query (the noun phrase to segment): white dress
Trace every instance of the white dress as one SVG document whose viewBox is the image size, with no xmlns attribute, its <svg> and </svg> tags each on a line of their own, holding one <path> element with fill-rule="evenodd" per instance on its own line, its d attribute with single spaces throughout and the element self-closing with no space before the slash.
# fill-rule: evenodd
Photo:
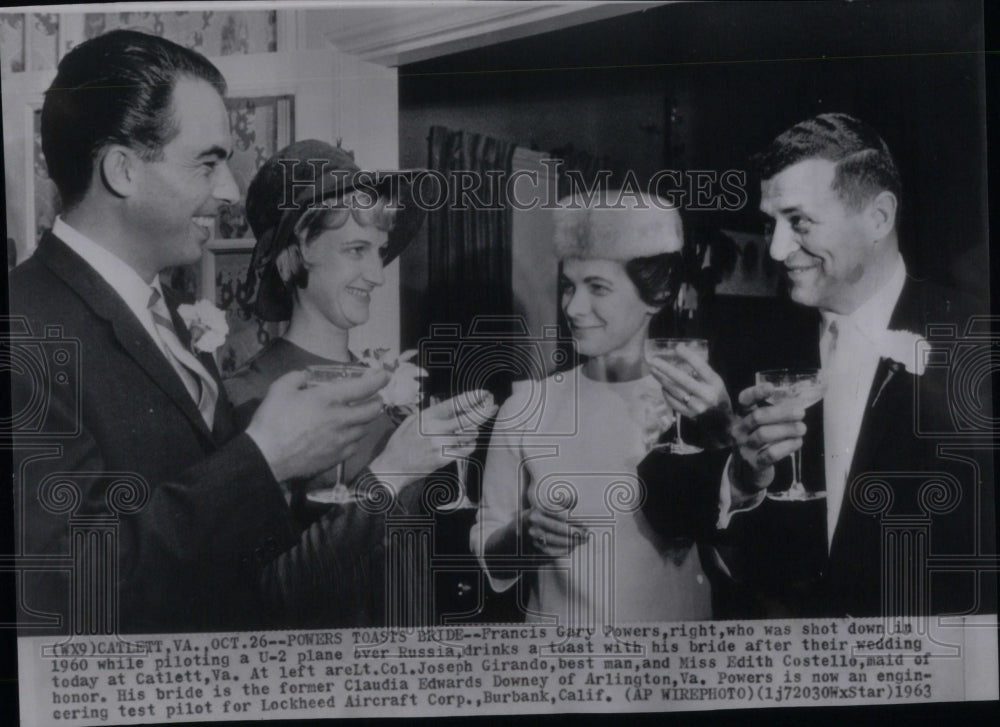
<svg viewBox="0 0 1000 727">
<path fill-rule="evenodd" d="M 491 534 L 513 521 L 527 502 L 558 503 L 572 497 L 571 521 L 588 528 L 588 538 L 567 556 L 525 567 L 512 578 L 495 579 L 487 569 L 493 589 L 504 592 L 520 580 L 527 595 L 527 621 L 558 619 L 561 624 L 599 628 L 606 624 L 646 621 L 698 620 L 711 618 L 710 587 L 700 565 L 696 547 L 667 542 L 653 533 L 640 509 L 644 491 L 636 476 L 637 465 L 647 454 L 645 423 L 652 402 L 662 404 L 661 388 L 652 376 L 628 382 L 614 383 L 590 380 L 578 368 L 537 381 L 518 382 L 499 412 L 486 463 L 481 504 L 470 537 L 472 550 L 482 558 L 484 546 Z"/>
</svg>

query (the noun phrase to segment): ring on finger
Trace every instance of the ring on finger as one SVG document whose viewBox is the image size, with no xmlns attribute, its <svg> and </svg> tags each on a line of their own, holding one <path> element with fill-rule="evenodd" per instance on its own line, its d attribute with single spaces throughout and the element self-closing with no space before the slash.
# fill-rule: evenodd
<svg viewBox="0 0 1000 727">
<path fill-rule="evenodd" d="M 691 394 L 685 394 L 682 399 L 682 403 L 686 406 L 689 402 L 691 398 Z"/>
</svg>

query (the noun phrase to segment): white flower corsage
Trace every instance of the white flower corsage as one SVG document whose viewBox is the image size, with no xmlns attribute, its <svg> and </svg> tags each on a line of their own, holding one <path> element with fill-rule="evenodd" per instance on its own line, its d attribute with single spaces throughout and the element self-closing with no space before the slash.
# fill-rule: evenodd
<svg viewBox="0 0 1000 727">
<path fill-rule="evenodd" d="M 392 375 L 389 382 L 379 393 L 384 403 L 386 412 L 393 421 L 398 423 L 419 409 L 421 401 L 421 379 L 428 377 L 428 372 L 412 362 L 418 353 L 416 349 L 407 350 L 398 356 L 393 356 L 388 348 L 367 349 L 362 353 L 361 362 L 371 367 L 379 366 Z"/>
<path fill-rule="evenodd" d="M 214 305 L 207 299 L 201 299 L 193 305 L 185 304 L 178 306 L 177 312 L 181 316 L 191 335 L 192 345 L 197 352 L 204 352 L 213 353 L 224 343 L 229 330 L 225 312 Z"/>
<path fill-rule="evenodd" d="M 902 330 L 886 330 L 878 342 L 880 356 L 904 367 L 907 372 L 917 376 L 922 376 L 925 369 L 926 352 L 930 346 L 927 340 L 913 332 Z"/>
</svg>

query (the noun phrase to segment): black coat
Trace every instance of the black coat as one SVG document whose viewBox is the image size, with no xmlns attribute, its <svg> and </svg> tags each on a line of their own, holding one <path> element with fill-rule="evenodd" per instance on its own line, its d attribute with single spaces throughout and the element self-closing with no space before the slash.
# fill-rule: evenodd
<svg viewBox="0 0 1000 727">
<path fill-rule="evenodd" d="M 290 529 L 285 502 L 265 460 L 249 436 L 237 432 L 222 384 L 211 432 L 174 369 L 130 309 L 99 274 L 55 236 L 48 232 L 32 257 L 9 275 L 12 325 L 22 331 L 13 346 L 51 366 L 46 376 L 12 375 L 12 411 L 34 412 L 35 418 L 13 426 L 23 434 L 15 448 L 18 542 L 25 563 L 42 563 L 40 556 L 66 557 L 84 547 L 109 548 L 101 566 L 114 569 L 108 580 L 117 584 L 118 632 L 184 631 L 254 627 L 261 622 L 257 583 L 262 565 L 271 560 Z M 57 616 L 56 629 L 69 631 L 70 569 L 25 573 L 21 599 L 24 609 Z M 105 544 L 70 542 L 71 532 L 82 516 L 107 517 L 117 535 Z M 104 598 L 81 605 L 78 590 L 71 601 L 89 623 Z M 167 290 L 164 295 L 183 344 L 188 332 L 175 313 L 175 301 Z M 80 499 L 76 506 L 56 513 L 69 490 L 58 485 L 67 481 Z M 212 356 L 202 353 L 199 360 L 218 379 Z M 91 576 L 77 572 L 74 577 L 81 583 Z M 22 623 L 44 620 L 22 616 Z"/>
<path fill-rule="evenodd" d="M 729 451 L 677 456 L 654 452 L 640 464 L 639 473 L 647 488 L 646 517 L 663 533 L 696 538 L 713 546 L 718 557 L 713 578 L 717 618 L 767 617 L 874 616 L 883 614 L 988 612 L 995 607 L 995 577 L 951 568 L 942 556 L 964 557 L 993 552 L 993 485 L 990 448 L 967 448 L 976 436 L 953 436 L 963 426 L 953 418 L 955 365 L 931 365 L 917 378 L 897 363 L 883 357 L 875 372 L 832 544 L 827 548 L 826 499 L 791 503 L 766 499 L 758 508 L 734 515 L 727 530 L 717 531 L 720 483 Z M 891 317 L 889 328 L 924 334 L 929 323 L 951 323 L 960 337 L 969 319 L 953 292 L 908 278 Z M 735 370 L 751 361 L 757 368 L 818 365 L 819 313 L 800 308 L 787 323 L 789 332 L 780 351 L 753 351 L 754 332 L 743 332 L 738 339 L 751 348 L 738 360 L 731 358 L 719 368 Z M 807 436 L 803 451 L 803 481 L 823 486 L 822 436 Z M 808 410 L 806 424 L 813 433 L 822 432 L 822 404 Z M 791 476 L 786 460 L 778 466 L 775 487 Z M 946 335 L 936 350 L 947 351 L 957 340 Z"/>
<path fill-rule="evenodd" d="M 12 376 L 12 411 L 33 413 L 17 420 L 13 428 L 25 433 L 14 448 L 21 566 L 40 565 L 24 577 L 21 597 L 24 609 L 56 617 L 21 617 L 25 623 L 46 623 L 45 633 L 81 628 L 93 632 L 95 609 L 107 601 L 104 597 L 83 608 L 74 626 L 68 616 L 87 592 L 71 588 L 69 556 L 83 545 L 72 540 L 75 525 L 115 531 L 112 548 L 101 556 L 106 578 L 116 586 L 118 633 L 310 627 L 369 627 L 400 619 L 410 597 L 405 589 L 387 603 L 387 578 L 414 579 L 400 560 L 387 575 L 387 515 L 421 512 L 422 487 L 408 486 L 392 501 L 381 499 L 383 492 L 366 467 L 352 483 L 373 495 L 367 506 L 336 507 L 304 531 L 296 527 L 283 495 L 259 449 L 241 429 L 222 383 L 211 432 L 172 366 L 121 298 L 94 269 L 49 232 L 33 256 L 11 274 L 11 312 L 21 353 L 47 362 L 49 384 L 41 387 L 29 370 Z M 177 315 L 174 295 L 163 289 L 181 344 L 189 345 L 187 329 Z M 68 510 L 59 508 L 63 481 L 72 482 L 81 502 Z M 218 382 L 218 371 L 210 354 L 200 354 L 200 361 Z M 76 569 L 77 582 L 84 584 L 91 576 Z M 65 364 L 57 349 L 72 353 Z"/>
</svg>

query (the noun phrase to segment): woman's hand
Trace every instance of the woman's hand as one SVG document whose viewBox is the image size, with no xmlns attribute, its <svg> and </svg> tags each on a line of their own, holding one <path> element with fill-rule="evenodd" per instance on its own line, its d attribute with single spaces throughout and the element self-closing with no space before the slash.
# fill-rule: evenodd
<svg viewBox="0 0 1000 727">
<path fill-rule="evenodd" d="M 523 514 L 522 530 L 535 551 L 551 557 L 564 556 L 573 548 L 579 545 L 586 530 L 568 523 L 569 509 L 563 509 L 555 511 L 542 509 L 536 503 Z"/>
<path fill-rule="evenodd" d="M 408 482 L 420 478 L 448 464 L 457 458 L 469 456 L 475 448 L 478 428 L 496 414 L 498 408 L 489 392 L 475 391 L 460 394 L 453 398 L 431 406 L 406 418 L 389 439 L 384 450 L 371 462 L 370 469 L 377 476 L 405 476 Z"/>
<path fill-rule="evenodd" d="M 676 366 L 661 359 L 653 359 L 649 364 L 651 373 L 661 385 L 666 402 L 677 414 L 695 420 L 715 446 L 728 446 L 731 441 L 730 429 L 733 423 L 732 403 L 724 382 L 707 361 L 682 344 L 677 349 L 678 355 L 688 364 L 694 375 L 685 367 Z"/>
</svg>

